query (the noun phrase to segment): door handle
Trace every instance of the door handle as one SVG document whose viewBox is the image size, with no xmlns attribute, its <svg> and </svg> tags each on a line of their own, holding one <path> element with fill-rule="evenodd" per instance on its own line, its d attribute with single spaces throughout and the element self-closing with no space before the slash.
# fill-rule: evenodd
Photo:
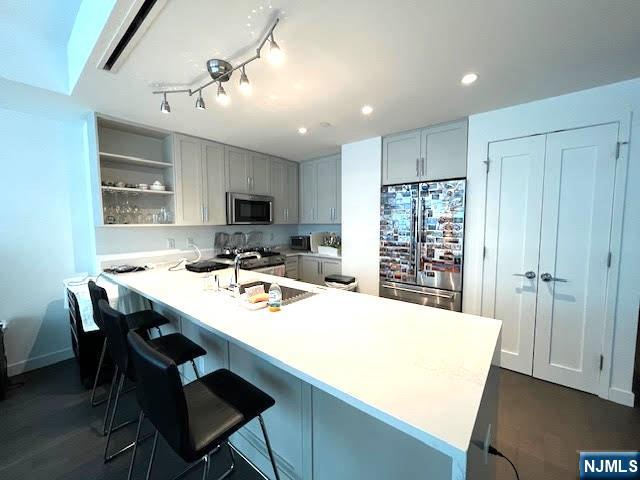
<svg viewBox="0 0 640 480">
<path fill-rule="evenodd" d="M 565 279 L 554 277 L 549 273 L 544 273 L 540 275 L 540 279 L 545 282 L 551 282 L 549 281 L 560 282 L 567 282 L 567 280 Z"/>
<path fill-rule="evenodd" d="M 431 296 L 439 298 L 444 298 L 450 300 L 454 299 L 454 295 L 447 295 L 443 294 L 419 291 L 407 288 L 399 287 L 395 287 L 383 284 L 382 287 L 386 289 L 396 290 L 421 295 Z"/>
<path fill-rule="evenodd" d="M 528 271 L 523 274 L 517 273 L 512 274 L 515 276 L 517 276 L 524 277 L 531 280 L 532 278 L 533 280 L 536 276 L 536 273 L 532 271 Z"/>
</svg>

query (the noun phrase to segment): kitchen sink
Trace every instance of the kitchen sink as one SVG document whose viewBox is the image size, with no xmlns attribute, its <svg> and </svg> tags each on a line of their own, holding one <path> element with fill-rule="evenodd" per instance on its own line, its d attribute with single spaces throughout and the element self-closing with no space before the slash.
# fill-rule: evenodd
<svg viewBox="0 0 640 480">
<path fill-rule="evenodd" d="M 315 293 L 301 290 L 281 285 L 279 285 L 282 292 L 282 305 L 288 305 L 295 302 L 315 295 Z M 267 294 L 272 283 L 259 281 L 245 283 L 240 285 L 240 294 L 244 293 L 246 289 L 252 287 L 260 285 L 264 285 L 264 290 Z"/>
</svg>

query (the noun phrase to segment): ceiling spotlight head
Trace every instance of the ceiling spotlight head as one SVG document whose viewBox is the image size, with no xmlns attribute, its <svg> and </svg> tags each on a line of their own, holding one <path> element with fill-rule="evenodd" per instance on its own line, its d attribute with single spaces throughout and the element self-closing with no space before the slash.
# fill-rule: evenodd
<svg viewBox="0 0 640 480">
<path fill-rule="evenodd" d="M 246 95 L 250 95 L 252 92 L 252 86 L 250 83 L 245 71 L 244 67 L 243 66 L 240 81 L 239 88 L 242 94 Z"/>
<path fill-rule="evenodd" d="M 473 84 L 478 78 L 478 74 L 473 72 L 469 72 L 463 76 L 461 80 L 461 84 L 467 86 Z"/>
<path fill-rule="evenodd" d="M 364 105 L 361 110 L 362 114 L 365 115 L 369 115 L 373 112 L 373 108 L 369 105 Z"/>
<path fill-rule="evenodd" d="M 298 129 L 298 133 L 301 135 L 306 135 L 308 130 L 307 129 L 306 127 L 299 127 Z"/>
<path fill-rule="evenodd" d="M 284 53 L 274 39 L 272 34 L 270 41 L 268 55 L 268 61 L 274 65 L 281 65 L 284 61 Z"/>
<path fill-rule="evenodd" d="M 199 95 L 196 101 L 195 106 L 196 109 L 205 110 L 206 108 L 205 103 L 202 96 L 202 92 L 200 90 Z"/>
<path fill-rule="evenodd" d="M 225 90 L 221 84 L 222 83 L 218 83 L 218 88 L 216 97 L 216 101 L 221 105 L 223 106 L 227 106 L 230 102 L 230 97 L 227 95 Z"/>
<path fill-rule="evenodd" d="M 218 59 L 211 59 L 207 61 L 207 69 L 212 79 L 221 82 L 225 82 L 230 79 L 233 67 L 230 63 L 224 60 Z"/>
<path fill-rule="evenodd" d="M 163 99 L 161 103 L 161 109 L 160 107 L 161 112 L 165 114 L 169 114 L 171 111 L 170 106 L 167 100 L 167 96 L 165 92 L 163 95 Z"/>
</svg>

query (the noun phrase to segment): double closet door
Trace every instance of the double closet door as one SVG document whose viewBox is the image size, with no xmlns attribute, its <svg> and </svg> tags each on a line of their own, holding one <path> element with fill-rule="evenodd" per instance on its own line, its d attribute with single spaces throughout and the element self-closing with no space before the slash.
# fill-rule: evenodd
<svg viewBox="0 0 640 480">
<path fill-rule="evenodd" d="M 618 129 L 616 123 L 492 143 L 489 148 L 482 303 L 482 315 L 503 320 L 501 363 L 502 367 L 596 394 L 600 374 L 605 315 Z"/>
</svg>

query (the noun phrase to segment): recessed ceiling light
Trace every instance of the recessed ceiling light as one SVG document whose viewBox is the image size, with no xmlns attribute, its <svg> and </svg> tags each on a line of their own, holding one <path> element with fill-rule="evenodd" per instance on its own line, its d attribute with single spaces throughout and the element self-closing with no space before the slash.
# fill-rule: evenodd
<svg viewBox="0 0 640 480">
<path fill-rule="evenodd" d="M 299 127 L 298 129 L 298 133 L 301 135 L 305 135 L 307 132 L 308 131 L 306 127 Z"/>
<path fill-rule="evenodd" d="M 364 105 L 361 110 L 361 111 L 363 115 L 368 115 L 372 113 L 373 112 L 373 108 L 369 105 Z"/>
<path fill-rule="evenodd" d="M 464 85 L 470 85 L 474 83 L 478 78 L 478 74 L 473 72 L 471 72 L 464 75 L 461 80 L 461 84 Z"/>
</svg>

